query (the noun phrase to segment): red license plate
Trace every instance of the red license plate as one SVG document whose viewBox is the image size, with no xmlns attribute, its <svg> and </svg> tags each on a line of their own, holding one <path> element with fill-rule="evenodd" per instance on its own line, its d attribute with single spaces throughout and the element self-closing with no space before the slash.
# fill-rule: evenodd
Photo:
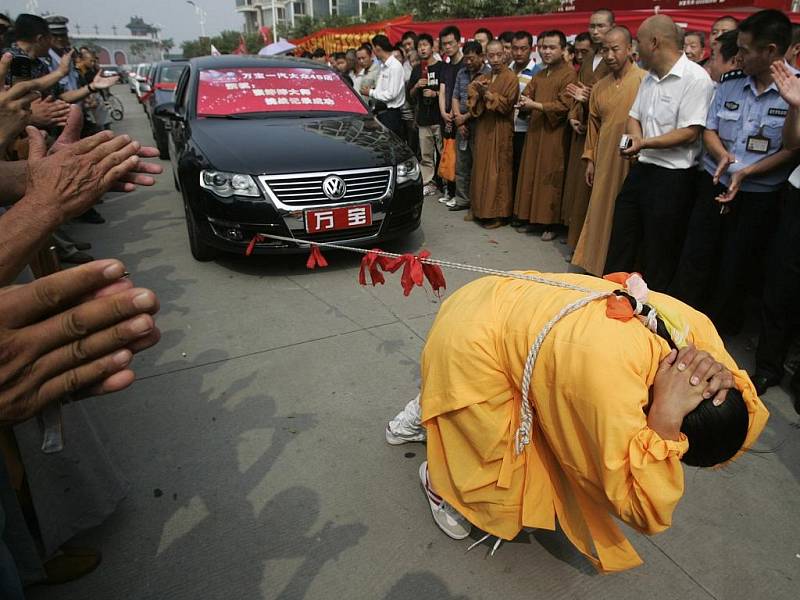
<svg viewBox="0 0 800 600">
<path fill-rule="evenodd" d="M 371 226 L 372 222 L 371 205 L 367 204 L 324 209 L 319 209 L 304 211 L 306 231 L 311 234 Z"/>
</svg>

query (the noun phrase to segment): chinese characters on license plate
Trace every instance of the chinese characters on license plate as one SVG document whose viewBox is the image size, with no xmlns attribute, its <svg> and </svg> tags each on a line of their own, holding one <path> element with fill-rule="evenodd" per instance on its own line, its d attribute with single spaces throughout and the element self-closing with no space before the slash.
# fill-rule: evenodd
<svg viewBox="0 0 800 600">
<path fill-rule="evenodd" d="M 372 222 L 371 206 L 367 204 L 326 209 L 305 211 L 305 219 L 306 231 L 311 234 L 370 226 Z"/>
</svg>

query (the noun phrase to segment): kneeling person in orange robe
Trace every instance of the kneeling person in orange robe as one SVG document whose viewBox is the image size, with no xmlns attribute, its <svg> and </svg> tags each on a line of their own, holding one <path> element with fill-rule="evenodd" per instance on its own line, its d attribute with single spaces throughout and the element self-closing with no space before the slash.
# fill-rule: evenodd
<svg viewBox="0 0 800 600">
<path fill-rule="evenodd" d="M 427 460 L 419 472 L 438 525 L 454 539 L 465 538 L 473 525 L 496 537 L 511 540 L 525 527 L 555 529 L 556 518 L 571 542 L 603 572 L 621 571 L 641 564 L 640 558 L 613 520 L 614 516 L 647 535 L 669 528 L 672 514 L 685 489 L 682 462 L 696 466 L 711 466 L 727 461 L 753 445 L 769 417 L 746 373 L 735 365 L 710 321 L 702 314 L 669 296 L 650 292 L 649 301 L 665 314 L 679 314 L 688 328 L 681 335 L 686 344 L 678 353 L 659 319 L 659 336 L 635 318 L 627 321 L 608 318 L 606 300 L 596 300 L 558 320 L 542 342 L 534 364 L 528 397 L 533 413 L 528 443 L 517 450 L 516 442 L 521 421 L 523 371 L 530 350 L 540 332 L 565 306 L 587 295 L 586 290 L 611 291 L 620 287 L 609 281 L 577 274 L 547 274 L 545 278 L 584 288 L 582 292 L 513 278 L 485 277 L 464 286 L 444 302 L 430 332 L 422 357 L 421 417 L 413 401 L 386 429 L 388 443 L 428 439 Z"/>
</svg>

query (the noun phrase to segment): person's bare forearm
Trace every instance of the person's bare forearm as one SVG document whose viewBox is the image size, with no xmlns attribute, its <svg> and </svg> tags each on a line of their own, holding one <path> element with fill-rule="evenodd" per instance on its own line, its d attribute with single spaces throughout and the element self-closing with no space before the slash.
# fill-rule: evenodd
<svg viewBox="0 0 800 600">
<path fill-rule="evenodd" d="M 716 161 L 720 161 L 725 154 L 729 154 L 728 150 L 725 147 L 718 135 L 716 131 L 710 129 L 706 129 L 703 134 L 703 141 L 706 149 Z"/>
<path fill-rule="evenodd" d="M 692 127 L 679 128 L 657 137 L 643 139 L 642 144 L 642 149 L 666 149 L 692 143 L 696 141 L 703 128 L 691 126 Z"/>
<path fill-rule="evenodd" d="M 785 148 L 792 150 L 800 148 L 800 107 L 789 105 L 789 112 L 784 124 L 782 135 L 782 142 Z"/>
<path fill-rule="evenodd" d="M 78 102 L 86 98 L 91 93 L 88 86 L 84 86 L 76 90 L 73 90 L 62 93 L 58 98 L 69 103 L 73 103 Z"/>
<path fill-rule="evenodd" d="M 27 169 L 27 161 L 0 161 L 0 206 L 6 207 L 13 204 L 23 197 L 26 191 Z"/>
<path fill-rule="evenodd" d="M 626 128 L 626 133 L 629 135 L 639 137 L 643 137 L 643 133 L 642 129 L 641 124 L 638 120 L 630 116 L 627 121 Z"/>
<path fill-rule="evenodd" d="M 51 208 L 31 197 L 24 197 L 0 217 L 0 287 L 11 284 L 28 264 L 47 241 L 49 237 L 61 223 L 57 214 Z"/>
</svg>

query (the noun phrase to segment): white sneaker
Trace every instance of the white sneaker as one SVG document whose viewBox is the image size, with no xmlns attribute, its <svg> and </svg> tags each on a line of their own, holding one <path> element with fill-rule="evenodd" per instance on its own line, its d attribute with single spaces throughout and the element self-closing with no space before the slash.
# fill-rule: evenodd
<svg viewBox="0 0 800 600">
<path fill-rule="evenodd" d="M 452 198 L 446 202 L 445 205 L 446 206 L 449 208 L 451 208 L 455 207 L 457 203 L 455 198 Z"/>
<path fill-rule="evenodd" d="M 434 183 L 430 183 L 423 187 L 423 195 L 426 197 L 435 195 L 440 193 L 438 188 Z"/>
<path fill-rule="evenodd" d="M 427 468 L 427 460 L 420 465 L 419 472 L 420 481 L 427 498 L 433 518 L 440 529 L 447 535 L 453 539 L 459 540 L 464 539 L 469 536 L 472 526 L 465 518 L 439 496 L 433 492 L 430 485 Z"/>
<path fill-rule="evenodd" d="M 445 193 L 443 196 L 438 199 L 438 200 L 439 203 L 446 204 L 449 200 L 450 202 L 450 198 L 449 194 Z"/>
<path fill-rule="evenodd" d="M 421 419 L 419 403 L 419 395 L 417 395 L 397 416 L 388 423 L 385 431 L 386 441 L 391 445 L 401 445 L 406 443 L 421 442 L 426 442 L 426 430 L 421 424 Z"/>
</svg>

